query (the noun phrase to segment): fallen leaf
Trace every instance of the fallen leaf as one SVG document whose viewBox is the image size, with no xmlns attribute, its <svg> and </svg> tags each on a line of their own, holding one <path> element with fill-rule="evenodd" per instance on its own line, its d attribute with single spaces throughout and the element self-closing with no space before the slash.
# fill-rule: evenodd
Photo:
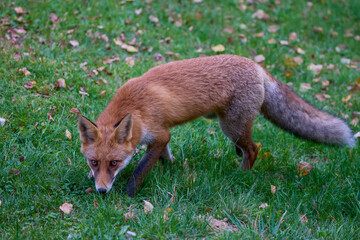
<svg viewBox="0 0 360 240">
<path fill-rule="evenodd" d="M 300 90 L 301 92 L 305 92 L 311 89 L 312 89 L 311 84 L 309 83 L 301 83 L 300 86 Z"/>
<path fill-rule="evenodd" d="M 256 33 L 255 32 L 254 37 L 261 38 L 259 37 L 264 37 L 265 33 L 263 32 L 258 32 L 260 33 Z"/>
<path fill-rule="evenodd" d="M 330 95 L 323 93 L 317 93 L 319 94 L 315 94 L 315 96 L 318 100 L 318 101 L 322 102 L 331 97 Z"/>
<path fill-rule="evenodd" d="M 58 21 L 59 19 L 56 15 L 55 13 L 51 13 L 50 16 L 51 21 L 54 23 Z"/>
<path fill-rule="evenodd" d="M 17 175 L 21 172 L 17 169 L 14 168 L 10 170 L 10 175 Z"/>
<path fill-rule="evenodd" d="M 308 221 L 307 217 L 305 216 L 307 215 L 300 215 L 301 219 L 300 217 L 300 222 L 307 223 Z"/>
<path fill-rule="evenodd" d="M 67 162 L 70 167 L 72 164 L 71 159 L 69 158 L 67 158 Z"/>
<path fill-rule="evenodd" d="M 224 52 L 225 51 L 225 47 L 221 44 L 217 44 L 219 45 L 213 46 L 211 47 L 212 51 L 217 52 Z"/>
<path fill-rule="evenodd" d="M 321 27 L 314 27 L 313 30 L 314 33 L 323 33 L 323 28 Z"/>
<path fill-rule="evenodd" d="M 315 168 L 308 163 L 303 161 L 300 161 L 297 166 L 298 166 L 297 170 L 300 174 L 300 178 L 301 176 L 305 176 L 309 174 L 309 173 Z"/>
<path fill-rule="evenodd" d="M 298 47 L 296 47 L 296 52 L 303 55 L 304 53 L 305 55 L 305 51 L 302 49 Z"/>
<path fill-rule="evenodd" d="M 232 34 L 234 30 L 234 28 L 232 27 L 227 27 L 223 30 L 229 34 Z"/>
<path fill-rule="evenodd" d="M 102 90 L 104 91 L 101 91 L 100 96 L 101 97 L 102 97 L 106 94 L 106 90 Z"/>
<path fill-rule="evenodd" d="M 312 71 L 314 75 L 319 75 L 323 67 L 324 66 L 320 64 L 316 65 L 312 63 L 308 66 L 308 70 Z"/>
<path fill-rule="evenodd" d="M 269 206 L 267 203 L 262 203 L 259 207 L 259 209 L 264 209 Z"/>
<path fill-rule="evenodd" d="M 154 208 L 154 206 L 148 201 L 144 200 L 143 203 L 144 201 L 144 209 L 145 213 L 152 213 L 152 212 Z"/>
<path fill-rule="evenodd" d="M 347 97 L 343 98 L 342 97 L 342 102 L 346 103 L 347 102 L 351 99 L 352 95 L 350 93 Z"/>
<path fill-rule="evenodd" d="M 160 22 L 159 21 L 159 20 L 156 16 L 152 15 L 150 15 L 149 18 L 150 21 L 156 23 Z"/>
<path fill-rule="evenodd" d="M 347 58 L 341 58 L 341 63 L 346 64 L 350 64 L 351 62 L 351 60 Z"/>
<path fill-rule="evenodd" d="M 23 68 L 18 71 L 24 72 L 22 73 L 26 76 L 30 76 L 31 74 L 27 69 L 26 67 Z"/>
<path fill-rule="evenodd" d="M 90 187 L 85 190 L 86 194 L 91 194 L 89 193 L 93 192 L 92 188 Z"/>
<path fill-rule="evenodd" d="M 274 194 L 276 193 L 276 186 L 272 185 L 271 186 L 271 193 Z"/>
<path fill-rule="evenodd" d="M 272 26 L 268 26 L 268 31 L 273 33 L 278 31 L 279 27 L 278 25 L 270 25 Z"/>
<path fill-rule="evenodd" d="M 0 125 L 3 126 L 5 125 L 6 119 L 2 118 L 0 118 Z"/>
<path fill-rule="evenodd" d="M 303 63 L 303 59 L 301 57 L 297 56 L 295 58 L 294 56 L 294 61 L 299 65 L 301 65 Z"/>
<path fill-rule="evenodd" d="M 275 44 L 277 41 L 274 39 L 269 39 L 268 42 L 270 44 Z"/>
<path fill-rule="evenodd" d="M 269 15 L 265 13 L 262 9 L 260 9 L 256 11 L 252 16 L 252 18 L 262 19 L 267 20 L 269 19 Z"/>
<path fill-rule="evenodd" d="M 70 40 L 69 43 L 72 47 L 78 47 L 79 46 L 79 42 L 76 40 Z"/>
<path fill-rule="evenodd" d="M 159 53 L 155 53 L 154 56 L 156 62 L 163 61 L 165 61 L 165 58 Z"/>
<path fill-rule="evenodd" d="M 75 114 L 79 114 L 79 110 L 76 108 L 71 108 L 70 111 L 70 113 Z"/>
<path fill-rule="evenodd" d="M 127 220 L 131 219 L 135 221 L 139 221 L 138 220 L 134 213 L 131 209 L 130 207 L 129 212 L 125 213 L 124 216 L 126 221 L 129 221 Z"/>
<path fill-rule="evenodd" d="M 29 89 L 33 88 L 33 85 L 31 81 L 27 81 L 24 86 L 25 88 Z"/>
<path fill-rule="evenodd" d="M 97 201 L 95 200 L 97 199 L 93 199 L 93 203 L 95 208 L 97 208 L 99 205 Z"/>
<path fill-rule="evenodd" d="M 1 199 L 0 202 L 0 208 L 2 204 L 2 203 Z"/>
<path fill-rule="evenodd" d="M 70 140 L 72 139 L 72 137 L 70 132 L 67 128 L 65 132 L 67 138 Z"/>
<path fill-rule="evenodd" d="M 330 82 L 327 80 L 325 80 L 321 82 L 324 87 L 329 86 Z"/>
<path fill-rule="evenodd" d="M 289 43 L 287 40 L 280 40 L 280 45 L 286 46 L 290 44 Z"/>
<path fill-rule="evenodd" d="M 61 211 L 62 211 L 66 214 L 70 214 L 73 209 L 73 205 L 69 203 L 64 203 L 59 207 Z"/>
<path fill-rule="evenodd" d="M 266 58 L 262 55 L 258 55 L 254 57 L 254 61 L 258 63 L 263 62 L 265 59 Z"/>
<path fill-rule="evenodd" d="M 290 33 L 288 41 L 289 40 L 290 41 L 298 39 L 297 38 L 297 34 L 295 32 L 291 32 L 293 33 Z"/>
<path fill-rule="evenodd" d="M 17 14 L 22 14 L 26 13 L 23 9 L 22 7 L 15 7 L 14 10 Z"/>
<path fill-rule="evenodd" d="M 84 96 L 89 96 L 89 94 L 88 93 L 83 91 L 79 91 L 79 95 L 80 94 Z"/>
<path fill-rule="evenodd" d="M 59 79 L 58 79 L 55 85 L 57 86 L 55 87 L 61 88 L 65 88 L 66 86 L 65 80 L 61 78 Z"/>
</svg>

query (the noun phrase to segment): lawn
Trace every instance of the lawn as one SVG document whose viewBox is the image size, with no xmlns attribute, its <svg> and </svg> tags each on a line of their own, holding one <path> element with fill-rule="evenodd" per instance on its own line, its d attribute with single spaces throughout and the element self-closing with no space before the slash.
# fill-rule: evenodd
<svg viewBox="0 0 360 240">
<path fill-rule="evenodd" d="M 162 1 L 96 1 L 92 0 L 76 1 L 27 1 L 0 1 L 0 232 L 1 239 L 112 239 L 116 238 L 153 239 L 194 239 L 198 238 L 231 239 L 360 239 L 360 150 L 359 143 L 353 148 L 311 142 L 300 139 L 278 128 L 259 115 L 253 127 L 253 139 L 262 147 L 252 171 L 243 172 L 239 167 L 240 158 L 236 155 L 233 144 L 222 134 L 217 121 L 202 118 L 172 129 L 171 149 L 176 160 L 172 163 L 159 161 L 145 180 L 134 198 L 130 198 L 121 190 L 146 149 L 140 145 L 129 166 L 119 174 L 112 190 L 104 196 L 94 191 L 94 180 L 88 178 L 89 168 L 81 153 L 75 108 L 90 119 L 95 120 L 113 96 L 117 88 L 133 77 L 140 76 L 152 67 L 170 61 L 224 53 L 243 56 L 258 61 L 276 78 L 286 83 L 303 98 L 318 108 L 343 118 L 356 134 L 360 128 L 360 0 L 320 0 L 311 2 L 283 0 L 233 1 L 180 0 Z M 72 203 L 73 209 L 68 215 L 59 208 L 64 203 Z M 314 169 L 305 172 L 298 167 L 299 162 L 308 162 Z M 145 201 L 152 203 L 153 211 L 145 211 Z"/>
</svg>

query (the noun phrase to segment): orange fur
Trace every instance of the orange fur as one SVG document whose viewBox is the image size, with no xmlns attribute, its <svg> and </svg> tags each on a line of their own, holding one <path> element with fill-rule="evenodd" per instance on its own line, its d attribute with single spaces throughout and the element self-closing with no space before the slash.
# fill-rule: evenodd
<svg viewBox="0 0 360 240">
<path fill-rule="evenodd" d="M 148 144 L 148 149 L 130 179 L 127 188 L 129 195 L 133 196 L 144 177 L 162 155 L 171 158 L 167 145 L 170 139 L 169 128 L 208 114 L 216 113 L 223 131 L 235 144 L 237 154 L 242 155 L 243 159 L 242 165 L 244 169 L 251 169 L 256 159 L 258 150 L 251 136 L 251 127 L 256 116 L 261 112 L 273 122 L 297 135 L 308 139 L 332 143 L 347 143 L 351 145 L 350 129 L 341 120 L 319 110 L 306 103 L 286 86 L 274 78 L 259 65 L 248 59 L 231 55 L 221 55 L 217 56 L 198 58 L 173 62 L 158 66 L 151 69 L 142 76 L 131 79 L 119 89 L 112 100 L 94 123 L 82 117 L 78 120 L 82 144 L 82 151 L 89 161 L 93 160 L 97 161 L 97 166 L 88 163 L 94 173 L 97 189 L 104 191 L 110 189 L 117 172 L 128 164 L 133 152 L 138 144 Z M 338 129 L 330 134 L 326 133 L 327 127 Z M 109 162 L 118 161 L 117 166 L 113 168 L 109 167 Z M 317 132 L 312 134 L 314 128 Z"/>
</svg>

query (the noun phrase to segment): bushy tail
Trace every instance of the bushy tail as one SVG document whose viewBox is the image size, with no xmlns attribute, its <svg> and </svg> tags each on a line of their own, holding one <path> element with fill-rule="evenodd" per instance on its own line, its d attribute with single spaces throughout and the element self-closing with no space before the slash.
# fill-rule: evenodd
<svg viewBox="0 0 360 240">
<path fill-rule="evenodd" d="M 268 76 L 264 83 L 265 87 L 265 99 L 261 109 L 262 114 L 271 121 L 280 127 L 302 138 L 315 141 L 332 144 L 346 144 L 350 146 L 355 146 L 355 140 L 349 127 L 344 121 L 334 116 L 320 110 L 312 106 L 303 100 L 286 85 L 275 79 Z"/>
</svg>

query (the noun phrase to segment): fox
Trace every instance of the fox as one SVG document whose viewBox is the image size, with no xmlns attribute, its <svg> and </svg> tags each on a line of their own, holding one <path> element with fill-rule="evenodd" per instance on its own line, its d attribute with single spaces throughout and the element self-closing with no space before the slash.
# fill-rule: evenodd
<svg viewBox="0 0 360 240">
<path fill-rule="evenodd" d="M 118 173 L 128 165 L 138 145 L 146 145 L 147 149 L 132 174 L 125 187 L 128 195 L 132 198 L 147 174 L 154 166 L 158 159 L 164 158 L 170 161 L 174 160 L 169 147 L 169 143 L 171 136 L 169 129 L 173 127 L 193 120 L 202 116 L 217 116 L 222 132 L 234 143 L 236 154 L 242 158 L 241 166 L 242 170 L 250 170 L 253 166 L 258 154 L 258 148 L 252 138 L 252 125 L 257 115 L 261 114 L 277 126 L 303 139 L 328 144 L 355 146 L 355 140 L 351 130 L 344 120 L 316 108 L 308 103 L 300 97 L 285 84 L 276 79 L 259 64 L 247 58 L 234 55 L 217 55 L 183 60 L 174 61 L 154 67 L 141 76 L 130 79 L 118 89 L 115 95 L 95 121 L 91 121 L 83 115 L 79 115 L 78 124 L 81 143 L 81 152 L 85 157 L 95 180 L 96 191 L 104 194 L 110 190 Z"/>
</svg>

